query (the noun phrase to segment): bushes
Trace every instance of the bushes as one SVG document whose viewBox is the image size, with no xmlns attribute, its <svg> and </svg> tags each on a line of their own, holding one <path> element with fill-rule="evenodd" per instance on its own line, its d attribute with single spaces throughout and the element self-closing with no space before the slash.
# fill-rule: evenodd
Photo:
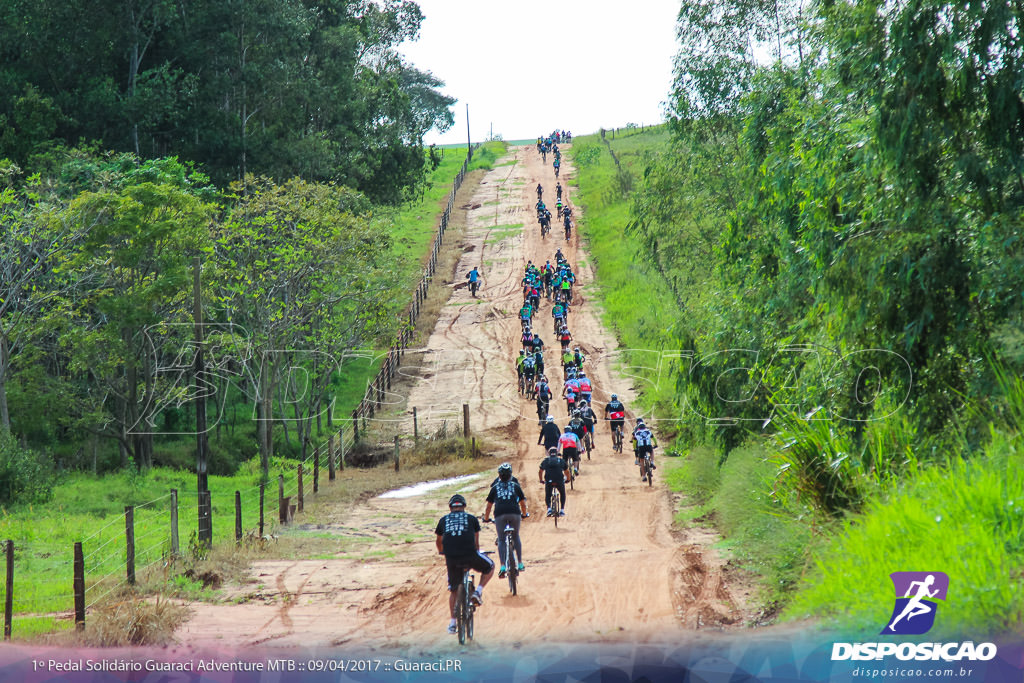
<svg viewBox="0 0 1024 683">
<path fill-rule="evenodd" d="M 9 505 L 14 502 L 23 503 L 35 503 L 48 501 L 52 495 L 53 479 L 52 461 L 47 456 L 31 450 L 21 448 L 11 434 L 0 430 L 0 505 Z"/>
</svg>

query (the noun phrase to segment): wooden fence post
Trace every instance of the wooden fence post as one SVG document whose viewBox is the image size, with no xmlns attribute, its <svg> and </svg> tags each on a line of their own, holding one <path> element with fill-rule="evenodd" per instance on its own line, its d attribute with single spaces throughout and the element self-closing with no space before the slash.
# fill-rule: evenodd
<svg viewBox="0 0 1024 683">
<path fill-rule="evenodd" d="M 171 488 L 170 530 L 171 540 L 171 552 L 173 556 L 179 556 L 180 552 L 178 518 L 178 490 Z"/>
<path fill-rule="evenodd" d="M 464 402 L 463 407 L 464 437 L 469 439 L 470 433 L 470 428 L 469 405 Z"/>
<path fill-rule="evenodd" d="M 334 444 L 334 435 L 333 433 L 329 436 L 328 443 L 328 467 L 329 481 L 334 481 L 336 477 L 335 461 L 334 459 L 335 455 Z"/>
<path fill-rule="evenodd" d="M 319 474 L 320 452 L 320 448 L 318 445 L 314 450 L 313 480 L 313 492 L 314 494 L 318 493 L 319 487 Z"/>
<path fill-rule="evenodd" d="M 235 493 L 235 533 L 236 543 L 241 543 L 242 535 L 242 515 L 241 496 L 240 491 L 236 490 Z"/>
<path fill-rule="evenodd" d="M 301 463 L 297 465 L 297 511 L 302 513 L 304 506 L 304 498 L 303 475 L 303 466 Z"/>
<path fill-rule="evenodd" d="M 397 473 L 400 469 L 400 455 L 399 436 L 396 435 L 394 438 L 394 469 Z"/>
<path fill-rule="evenodd" d="M 5 543 L 6 571 L 6 589 L 4 609 L 4 640 L 11 640 L 13 612 L 14 565 L 14 549 L 13 540 L 7 539 Z"/>
<path fill-rule="evenodd" d="M 413 406 L 412 412 L 413 410 L 414 436 L 414 444 L 418 446 L 418 421 L 417 408 Z"/>
<path fill-rule="evenodd" d="M 130 505 L 124 507 L 126 538 L 126 547 L 127 581 L 130 586 L 136 584 L 135 567 L 135 548 L 134 525 L 134 507 Z"/>
<path fill-rule="evenodd" d="M 287 512 L 284 494 L 284 477 L 283 474 L 278 477 L 279 491 L 279 522 L 284 525 L 287 521 Z"/>
<path fill-rule="evenodd" d="M 265 493 L 265 483 L 261 481 L 259 488 L 259 535 L 261 540 L 264 535 L 265 520 L 264 515 Z"/>
<path fill-rule="evenodd" d="M 82 631 L 85 627 L 85 590 L 84 567 L 84 559 L 83 546 L 82 542 L 74 542 L 74 549 L 73 574 L 73 583 L 75 618 L 75 630 Z"/>
</svg>

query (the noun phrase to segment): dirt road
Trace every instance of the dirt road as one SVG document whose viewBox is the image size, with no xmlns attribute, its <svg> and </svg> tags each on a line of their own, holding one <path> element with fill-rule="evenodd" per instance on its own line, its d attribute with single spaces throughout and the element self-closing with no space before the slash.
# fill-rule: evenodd
<svg viewBox="0 0 1024 683">
<path fill-rule="evenodd" d="M 457 642 L 445 632 L 448 614 L 444 564 L 434 548 L 433 526 L 453 491 L 465 492 L 472 513 L 482 516 L 487 488 L 501 459 L 510 459 L 527 495 L 532 517 L 524 521 L 522 533 L 527 570 L 521 575 L 520 594 L 512 598 L 505 582 L 495 578 L 485 592 L 485 604 L 478 613 L 475 647 L 557 640 L 563 642 L 668 642 L 699 629 L 740 623 L 744 620 L 742 597 L 724 582 L 722 566 L 709 546 L 715 539 L 700 531 L 673 533 L 671 495 L 657 477 L 654 487 L 642 485 L 631 454 L 613 454 L 607 431 L 600 431 L 592 461 L 584 461 L 576 487 L 568 496 L 567 515 L 557 529 L 543 513 L 543 489 L 536 474 L 542 454 L 533 404 L 518 396 L 513 361 L 520 346 L 517 312 L 522 302 L 520 279 L 527 260 L 543 265 L 560 246 L 579 278 L 569 325 L 578 345 L 586 352 L 598 412 L 614 391 L 631 407 L 635 398 L 631 385 L 615 373 L 615 340 L 602 325 L 593 293 L 594 271 L 575 231 L 567 243 L 558 229 L 542 240 L 533 212 L 538 181 L 545 187 L 545 199 L 553 208 L 556 182 L 550 162 L 544 165 L 533 147 L 516 147 L 486 175 L 470 203 L 469 224 L 457 277 L 478 265 L 485 279 L 477 300 L 464 288 L 454 290 L 431 337 L 407 404 L 419 406 L 420 425 L 457 420 L 456 407 L 469 402 L 474 428 L 509 445 L 480 478 L 410 498 L 374 499 L 319 526 L 318 532 L 337 535 L 345 551 L 324 559 L 256 563 L 248 584 L 228 589 L 228 605 L 196 604 L 193 618 L 176 634 L 184 645 L 365 646 L 375 648 L 457 648 Z M 548 366 L 558 366 L 547 301 L 539 313 Z M 572 161 L 564 158 L 561 182 L 572 205 Z M 494 548 L 493 525 L 480 534 L 482 548 Z M 553 402 L 553 413 L 561 426 L 566 422 L 564 402 Z"/>
</svg>

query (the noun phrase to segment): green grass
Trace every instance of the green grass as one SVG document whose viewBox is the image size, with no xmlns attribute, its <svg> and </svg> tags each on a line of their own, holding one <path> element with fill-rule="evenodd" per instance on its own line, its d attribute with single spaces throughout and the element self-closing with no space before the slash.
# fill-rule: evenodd
<svg viewBox="0 0 1024 683">
<path fill-rule="evenodd" d="M 996 433 L 985 452 L 968 461 L 956 456 L 946 465 L 926 468 L 887 495 L 872 500 L 862 514 L 852 517 L 817 557 L 817 568 L 807 580 L 784 615 L 789 618 L 823 617 L 829 626 L 859 634 L 877 634 L 891 614 L 894 594 L 889 574 L 895 571 L 942 571 L 950 577 L 949 593 L 928 638 L 953 638 L 967 633 L 975 637 L 1006 634 L 1018 637 L 1024 633 L 1024 456 L 1020 437 Z"/>
<path fill-rule="evenodd" d="M 581 234 L 586 242 L 595 270 L 604 323 L 615 332 L 622 348 L 642 350 L 622 353 L 620 369 L 635 379 L 642 391 L 641 406 L 633 406 L 648 412 L 654 410 L 663 417 L 671 415 L 675 389 L 673 373 L 679 361 L 662 359 L 662 351 L 674 351 L 677 346 L 672 331 L 678 308 L 670 289 L 646 263 L 641 247 L 623 232 L 629 220 L 630 196 L 619 191 L 615 166 L 611 156 L 598 136 L 574 137 L 572 151 L 566 153 L 576 164 L 578 171 L 574 183 L 578 189 L 573 199 L 584 208 L 578 216 Z M 669 137 L 667 131 L 662 127 L 616 139 L 611 145 L 626 171 L 637 177 L 643 173 L 644 154 L 663 146 Z"/>
<path fill-rule="evenodd" d="M 119 581 L 126 575 L 124 506 L 135 505 L 136 571 L 140 576 L 146 568 L 162 571 L 170 550 L 170 488 L 178 489 L 180 553 L 187 555 L 197 532 L 196 479 L 193 473 L 156 467 L 147 473 L 125 472 L 98 477 L 79 473 L 67 475 L 55 488 L 53 502 L 47 506 L 4 511 L 0 519 L 0 538 L 13 540 L 15 547 L 15 587 L 12 593 L 15 613 L 43 613 L 73 609 L 72 573 L 74 542 L 82 541 L 85 560 L 87 605 L 104 595 L 111 580 Z M 234 491 L 241 492 L 243 529 L 248 532 L 258 526 L 258 462 L 252 461 L 233 477 L 208 477 L 213 509 L 214 544 L 234 539 Z M 297 461 L 276 460 L 271 469 L 271 481 L 265 492 L 265 533 L 277 527 L 277 474 L 285 474 L 286 482 L 294 482 Z M 294 495 L 294 483 L 286 484 L 286 495 Z"/>
</svg>

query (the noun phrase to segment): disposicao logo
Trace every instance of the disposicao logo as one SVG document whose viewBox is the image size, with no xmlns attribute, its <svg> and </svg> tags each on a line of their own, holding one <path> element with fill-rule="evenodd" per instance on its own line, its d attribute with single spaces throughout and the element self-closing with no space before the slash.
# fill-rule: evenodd
<svg viewBox="0 0 1024 683">
<path fill-rule="evenodd" d="M 895 591 L 895 602 L 893 611 L 880 635 L 920 635 L 928 632 L 934 625 L 939 601 L 946 600 L 950 579 L 944 572 L 928 572 L 895 572 L 890 575 Z M 894 657 L 900 660 L 935 661 L 989 661 L 997 655 L 997 646 L 987 641 L 977 645 L 972 641 L 958 642 L 901 642 L 833 643 L 832 660 L 882 660 L 888 657 Z"/>
<path fill-rule="evenodd" d="M 885 628 L 880 633 L 884 635 L 898 634 L 903 635 L 920 635 L 926 633 L 933 627 L 938 608 L 937 600 L 946 600 L 950 579 L 944 572 L 893 572 L 890 577 L 894 585 L 896 597 L 893 611 Z"/>
</svg>

